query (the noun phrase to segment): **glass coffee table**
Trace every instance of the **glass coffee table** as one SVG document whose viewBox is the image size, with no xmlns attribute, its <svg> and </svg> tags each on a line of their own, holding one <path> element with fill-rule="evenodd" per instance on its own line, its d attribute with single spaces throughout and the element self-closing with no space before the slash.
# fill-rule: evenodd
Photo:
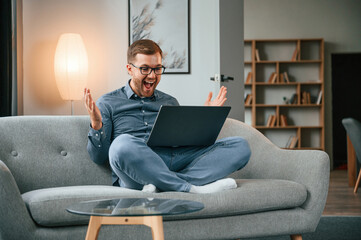
<svg viewBox="0 0 361 240">
<path fill-rule="evenodd" d="M 153 237 L 154 240 L 164 240 L 163 223 L 163 216 L 189 213 L 199 211 L 203 209 L 204 205 L 199 202 L 185 200 L 152 198 L 119 198 L 121 199 L 100 200 L 80 202 L 69 207 L 66 210 L 71 213 L 90 216 L 86 240 L 97 239 L 101 225 L 145 225 L 151 228 Z"/>
</svg>

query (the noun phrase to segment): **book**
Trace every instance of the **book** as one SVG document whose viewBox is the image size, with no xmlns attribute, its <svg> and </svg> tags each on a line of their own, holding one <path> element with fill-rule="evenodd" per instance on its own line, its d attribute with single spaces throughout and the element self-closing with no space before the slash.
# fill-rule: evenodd
<svg viewBox="0 0 361 240">
<path fill-rule="evenodd" d="M 280 126 L 282 126 L 283 127 L 288 126 L 287 119 L 287 117 L 283 114 L 281 114 L 280 117 Z"/>
<path fill-rule="evenodd" d="M 296 50 L 295 48 L 291 61 L 296 61 L 297 59 L 298 54 L 298 50 L 296 46 Z"/>
<path fill-rule="evenodd" d="M 298 137 L 294 136 L 291 141 L 289 148 L 295 148 L 298 142 Z"/>
<path fill-rule="evenodd" d="M 270 127 L 271 122 L 272 120 L 272 116 L 274 115 L 269 115 L 267 121 L 266 126 L 269 127 Z"/>
<path fill-rule="evenodd" d="M 285 82 L 289 83 L 290 81 L 288 75 L 288 73 L 286 72 L 283 73 L 285 81 Z"/>
<path fill-rule="evenodd" d="M 256 49 L 255 52 L 256 61 L 260 61 L 260 58 L 259 51 L 260 50 Z"/>
<path fill-rule="evenodd" d="M 274 115 L 269 115 L 266 126 L 268 127 L 272 127 L 275 126 L 276 118 L 276 116 Z"/>
<path fill-rule="evenodd" d="M 247 104 L 252 104 L 253 99 L 253 95 L 251 94 L 249 98 L 249 100 Z"/>
<path fill-rule="evenodd" d="M 290 104 L 297 104 L 298 102 L 298 97 L 297 93 L 294 93 L 291 98 L 290 100 Z"/>
<path fill-rule="evenodd" d="M 268 83 L 275 83 L 277 79 L 277 73 L 275 72 L 273 72 L 270 76 L 268 80 Z"/>
<path fill-rule="evenodd" d="M 310 104 L 311 104 L 311 96 L 309 92 L 307 92 L 307 103 Z"/>
<path fill-rule="evenodd" d="M 246 79 L 245 83 L 251 83 L 252 81 L 252 72 L 249 72 Z"/>
<path fill-rule="evenodd" d="M 245 91 L 244 96 L 244 102 L 246 102 L 247 98 L 249 94 L 250 93 L 246 93 Z"/>
<path fill-rule="evenodd" d="M 302 104 L 311 104 L 311 97 L 309 92 L 304 91 L 303 93 L 302 91 L 302 101 L 301 99 Z"/>
<path fill-rule="evenodd" d="M 302 104 L 305 104 L 306 99 L 305 94 L 306 96 L 306 92 L 302 92 L 302 96 L 301 101 Z"/>
<path fill-rule="evenodd" d="M 270 126 L 270 127 L 274 127 L 276 124 L 276 116 L 274 115 L 272 115 Z"/>
<path fill-rule="evenodd" d="M 298 141 L 298 137 L 296 136 L 290 136 L 290 138 L 289 138 L 287 143 L 285 147 L 288 148 L 295 148 L 297 145 Z"/>
<path fill-rule="evenodd" d="M 285 148 L 289 148 L 289 147 L 294 136 L 290 136 L 285 146 Z"/>
<path fill-rule="evenodd" d="M 273 83 L 277 82 L 277 78 L 278 74 L 276 73 L 275 72 L 272 79 L 272 83 Z"/>
<path fill-rule="evenodd" d="M 317 104 L 321 104 L 322 98 L 322 93 L 323 95 L 322 90 L 320 90 L 316 103 Z"/>
<path fill-rule="evenodd" d="M 284 77 L 284 73 L 280 73 L 280 74 L 279 78 L 280 76 L 279 81 L 280 83 L 284 83 L 285 82 Z"/>
<path fill-rule="evenodd" d="M 245 100 L 245 105 L 250 105 L 252 101 L 252 94 L 247 94 Z"/>
</svg>

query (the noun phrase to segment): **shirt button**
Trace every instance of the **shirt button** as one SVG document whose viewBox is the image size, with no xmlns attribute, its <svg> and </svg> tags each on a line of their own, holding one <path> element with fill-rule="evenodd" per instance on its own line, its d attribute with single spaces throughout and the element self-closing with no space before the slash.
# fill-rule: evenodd
<svg viewBox="0 0 361 240">
<path fill-rule="evenodd" d="M 144 102 L 144 100 L 141 100 L 142 105 Z"/>
<path fill-rule="evenodd" d="M 103 134 L 103 131 L 101 131 L 101 134 Z"/>
<path fill-rule="evenodd" d="M 148 123 L 147 122 L 143 123 L 147 126 L 148 126 Z"/>
<path fill-rule="evenodd" d="M 98 145 L 98 147 L 101 147 L 101 145 Z"/>
<path fill-rule="evenodd" d="M 98 133 L 94 134 L 97 136 L 98 136 Z"/>
</svg>

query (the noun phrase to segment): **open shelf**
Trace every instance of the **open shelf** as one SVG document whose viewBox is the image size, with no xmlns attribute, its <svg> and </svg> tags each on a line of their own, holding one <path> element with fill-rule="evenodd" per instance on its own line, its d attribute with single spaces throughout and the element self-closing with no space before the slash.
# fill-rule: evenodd
<svg viewBox="0 0 361 240">
<path fill-rule="evenodd" d="M 290 140 L 294 137 L 292 149 L 311 149 L 324 150 L 324 53 L 324 39 L 313 38 L 315 39 L 267 39 L 245 40 L 245 90 L 246 94 L 245 99 L 251 95 L 252 100 L 247 102 L 245 105 L 246 122 L 256 128 L 278 146 L 282 148 L 288 149 Z"/>
</svg>

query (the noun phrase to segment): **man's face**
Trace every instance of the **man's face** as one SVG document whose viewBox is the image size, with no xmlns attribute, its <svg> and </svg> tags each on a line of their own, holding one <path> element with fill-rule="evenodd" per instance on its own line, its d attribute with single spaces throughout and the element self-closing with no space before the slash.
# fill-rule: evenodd
<svg viewBox="0 0 361 240">
<path fill-rule="evenodd" d="M 160 81 L 162 75 L 156 75 L 153 70 L 149 75 L 143 75 L 138 67 L 145 67 L 154 68 L 162 66 L 162 59 L 160 53 L 157 53 L 152 55 L 138 54 L 136 55 L 135 60 L 131 64 L 127 64 L 127 69 L 129 74 L 132 78 L 130 82 L 130 86 L 134 92 L 136 94 L 140 97 L 151 97 L 153 94 L 156 87 Z"/>
</svg>

